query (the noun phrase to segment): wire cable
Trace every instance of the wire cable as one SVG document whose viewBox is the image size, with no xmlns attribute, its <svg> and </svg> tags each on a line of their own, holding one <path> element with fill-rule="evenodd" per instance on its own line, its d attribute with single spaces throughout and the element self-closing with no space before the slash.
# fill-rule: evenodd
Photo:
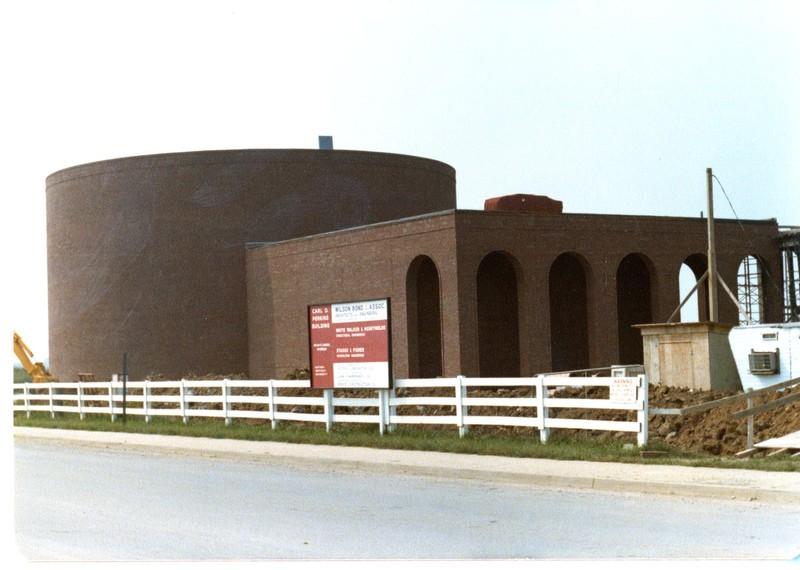
<svg viewBox="0 0 800 570">
<path fill-rule="evenodd" d="M 751 250 L 755 250 L 755 247 L 751 240 L 734 208 L 732 203 L 720 180 L 716 175 L 712 173 L 712 176 L 716 181 L 723 193 L 736 219 L 739 226 L 746 238 Z M 783 293 L 777 282 L 771 274 L 765 264 L 761 264 L 764 271 L 781 298 L 781 302 L 783 303 Z"/>
</svg>

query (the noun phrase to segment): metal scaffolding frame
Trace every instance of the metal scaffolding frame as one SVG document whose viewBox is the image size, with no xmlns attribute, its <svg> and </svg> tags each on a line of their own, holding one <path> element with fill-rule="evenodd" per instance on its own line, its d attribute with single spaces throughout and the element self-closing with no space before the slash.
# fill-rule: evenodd
<svg viewBox="0 0 800 570">
<path fill-rule="evenodd" d="M 739 303 L 752 323 L 759 323 L 763 322 L 764 310 L 763 279 L 761 265 L 759 261 L 756 257 L 749 255 L 740 263 L 737 282 L 737 297 Z M 747 324 L 747 319 L 740 313 L 739 320 L 740 325 Z"/>
<path fill-rule="evenodd" d="M 783 265 L 784 287 L 783 303 L 784 307 L 783 316 L 785 322 L 795 322 L 800 321 L 800 245 L 796 244 L 781 248 Z M 800 241 L 796 236 L 795 241 Z"/>
</svg>

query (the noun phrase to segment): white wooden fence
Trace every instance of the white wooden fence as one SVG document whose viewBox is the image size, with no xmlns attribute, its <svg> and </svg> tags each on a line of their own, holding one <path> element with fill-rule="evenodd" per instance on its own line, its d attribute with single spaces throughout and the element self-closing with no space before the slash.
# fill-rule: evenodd
<svg viewBox="0 0 800 570">
<path fill-rule="evenodd" d="M 112 421 L 123 414 L 140 415 L 148 421 L 154 416 L 178 416 L 185 422 L 192 417 L 222 418 L 227 424 L 238 417 L 270 420 L 273 428 L 281 421 L 321 422 L 330 430 L 334 423 L 356 422 L 378 424 L 380 433 L 394 430 L 398 424 L 436 424 L 457 426 L 462 437 L 471 425 L 524 426 L 538 429 L 542 442 L 546 442 L 551 429 L 580 429 L 637 433 L 637 441 L 640 446 L 647 444 L 648 386 L 646 376 L 626 377 L 594 377 L 580 378 L 545 375 L 529 378 L 476 378 L 396 379 L 391 390 L 368 390 L 363 397 L 337 397 L 332 389 L 309 392 L 309 380 L 216 380 L 128 381 L 123 395 L 123 382 L 71 382 L 14 384 L 13 409 L 20 412 L 78 413 L 82 419 L 88 414 L 110 414 Z M 553 409 L 620 410 L 635 412 L 636 419 L 626 421 L 549 417 Z M 558 397 L 561 387 L 608 387 L 608 398 L 576 398 Z M 446 395 L 413 395 L 420 389 L 433 389 Z M 520 389 L 530 388 L 530 397 L 509 396 L 513 388 L 519 395 Z M 300 389 L 301 395 L 286 394 Z M 512 408 L 516 414 L 502 413 Z"/>
</svg>

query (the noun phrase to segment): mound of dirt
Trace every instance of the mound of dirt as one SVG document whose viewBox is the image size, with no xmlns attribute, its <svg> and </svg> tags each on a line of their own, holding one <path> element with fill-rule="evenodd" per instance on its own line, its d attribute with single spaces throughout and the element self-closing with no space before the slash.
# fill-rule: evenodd
<svg viewBox="0 0 800 570">
<path fill-rule="evenodd" d="M 649 438 L 650 442 L 664 441 L 674 448 L 685 451 L 706 453 L 721 456 L 730 456 L 747 449 L 747 418 L 734 418 L 732 414 L 748 408 L 745 400 L 715 407 L 709 410 L 684 416 L 659 415 L 651 417 L 649 425 Z M 800 400 L 795 400 L 784 405 L 762 411 L 754 416 L 754 438 L 755 442 L 786 435 L 800 430 Z M 650 408 L 685 408 L 723 398 L 733 394 L 701 391 L 670 387 L 651 386 L 649 404 Z M 800 392 L 800 386 L 795 386 L 786 390 L 755 398 L 753 404 L 757 406 Z"/>
</svg>

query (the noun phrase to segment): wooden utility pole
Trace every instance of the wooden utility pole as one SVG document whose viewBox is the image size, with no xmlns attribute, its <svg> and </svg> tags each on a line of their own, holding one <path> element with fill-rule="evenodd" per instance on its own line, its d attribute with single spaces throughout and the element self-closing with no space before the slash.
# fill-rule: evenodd
<svg viewBox="0 0 800 570">
<path fill-rule="evenodd" d="M 712 169 L 707 167 L 707 196 L 708 218 L 708 278 L 707 282 L 708 288 L 709 321 L 712 322 L 718 322 L 718 284 L 714 234 L 713 190 L 712 173 Z"/>
</svg>

